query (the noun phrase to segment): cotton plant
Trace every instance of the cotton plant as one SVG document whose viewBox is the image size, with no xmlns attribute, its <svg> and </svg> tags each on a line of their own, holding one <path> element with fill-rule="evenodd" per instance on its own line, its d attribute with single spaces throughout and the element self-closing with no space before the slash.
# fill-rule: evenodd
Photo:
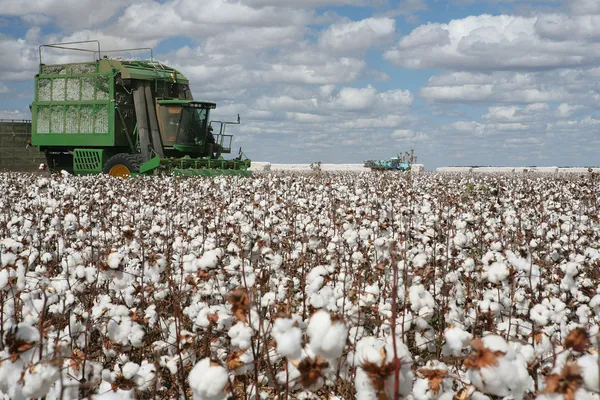
<svg viewBox="0 0 600 400">
<path fill-rule="evenodd" d="M 0 278 L 0 322 L 5 335 L 17 326 L 30 326 L 40 332 L 31 363 L 2 361 L 1 371 L 26 377 L 28 393 L 54 398 L 63 391 L 67 397 L 130 398 L 156 390 L 158 397 L 199 396 L 207 398 L 239 394 L 244 381 L 248 398 L 271 398 L 277 389 L 296 398 L 315 398 L 320 392 L 332 398 L 392 396 L 396 389 L 408 398 L 488 398 L 499 392 L 514 397 L 535 394 L 543 398 L 594 397 L 597 328 L 600 309 L 597 269 L 600 258 L 600 231 L 593 200 L 598 196 L 591 176 L 562 179 L 534 176 L 516 180 L 500 176 L 445 176 L 433 174 L 394 179 L 384 174 L 258 174 L 254 178 L 218 177 L 208 180 L 181 180 L 166 176 L 123 180 L 102 176 L 77 177 L 66 173 L 42 177 L 17 174 L 0 174 Z M 398 273 L 397 292 L 393 293 L 393 269 Z M 396 364 L 392 337 L 395 332 L 398 359 Z M 217 377 L 209 382 L 199 379 L 204 375 Z M 11 397 L 6 388 L 0 388 L 0 395 Z M 342 392 L 355 385 L 356 392 Z"/>
</svg>

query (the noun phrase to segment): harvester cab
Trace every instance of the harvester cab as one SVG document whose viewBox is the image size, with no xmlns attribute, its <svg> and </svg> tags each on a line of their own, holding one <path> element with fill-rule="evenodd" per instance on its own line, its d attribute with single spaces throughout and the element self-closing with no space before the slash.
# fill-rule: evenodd
<svg viewBox="0 0 600 400">
<path fill-rule="evenodd" d="M 79 174 L 105 173 L 116 176 L 124 176 L 164 172 L 182 175 L 249 175 L 250 160 L 240 151 L 238 158 L 230 160 L 223 159 L 223 154 L 231 153 L 232 135 L 225 134 L 225 126 L 236 122 L 210 121 L 210 112 L 216 108 L 216 103 L 194 100 L 187 77 L 175 69 L 154 60 L 151 49 L 124 49 L 117 52 L 150 50 L 150 58 L 145 60 L 126 59 L 107 56 L 118 50 L 102 50 L 98 41 L 88 41 L 40 45 L 40 70 L 35 79 L 35 99 L 32 105 L 32 144 L 45 152 L 50 169 L 63 169 Z M 66 50 L 93 57 L 93 61 L 80 59 L 67 63 L 43 64 L 42 49 L 51 51 Z M 221 123 L 219 133 L 213 131 L 212 123 Z M 93 50 L 82 46 L 94 45 Z"/>
</svg>

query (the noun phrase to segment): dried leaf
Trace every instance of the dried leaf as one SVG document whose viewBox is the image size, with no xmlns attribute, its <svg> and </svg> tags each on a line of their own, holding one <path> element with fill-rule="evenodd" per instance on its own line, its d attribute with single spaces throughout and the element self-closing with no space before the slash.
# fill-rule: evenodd
<svg viewBox="0 0 600 400">
<path fill-rule="evenodd" d="M 119 375 L 112 384 L 111 386 L 112 390 L 116 392 L 118 390 L 116 389 L 127 390 L 131 390 L 137 387 L 137 384 L 133 381 L 129 379 L 127 379 L 121 375 Z"/>
<path fill-rule="evenodd" d="M 576 400 L 575 394 L 578 389 L 582 386 L 583 382 L 579 367 L 575 364 L 568 364 L 563 369 L 560 374 L 554 374 L 546 377 L 546 385 L 545 393 L 556 393 L 563 394 L 565 400 Z"/>
<path fill-rule="evenodd" d="M 230 370 L 235 370 L 244 366 L 246 364 L 240 360 L 240 357 L 244 354 L 245 350 L 236 350 L 231 352 L 228 356 L 226 360 L 227 368 Z"/>
<path fill-rule="evenodd" d="M 250 302 L 248 293 L 244 288 L 239 288 L 228 294 L 228 301 L 232 306 L 232 312 L 237 319 L 245 323 L 247 322 L 247 318 L 246 314 L 250 307 Z"/>
<path fill-rule="evenodd" d="M 436 395 L 439 393 L 443 379 L 447 376 L 448 372 L 447 370 L 435 369 L 420 369 L 419 372 L 423 377 L 429 381 L 429 389 Z"/>
<path fill-rule="evenodd" d="M 379 397 L 380 395 L 385 392 L 385 383 L 386 379 L 394 373 L 395 369 L 395 364 L 392 362 L 382 366 L 368 362 L 364 362 L 362 368 L 368 376 L 372 386 L 377 392 Z"/>
<path fill-rule="evenodd" d="M 323 370 L 327 368 L 330 365 L 321 356 L 317 356 L 313 361 L 311 358 L 306 358 L 299 363 L 297 367 L 301 375 L 301 382 L 304 388 L 308 388 L 317 383 L 319 379 L 322 375 Z"/>
<path fill-rule="evenodd" d="M 5 343 L 9 352 L 11 361 L 14 362 L 18 359 L 20 354 L 29 350 L 34 347 L 35 343 L 30 343 L 17 337 L 18 328 L 16 329 L 12 329 L 6 333 L 5 338 Z"/>
<path fill-rule="evenodd" d="M 75 349 L 72 353 L 69 363 L 71 368 L 78 374 L 80 372 L 81 364 L 85 357 L 85 355 L 79 349 Z"/>
<path fill-rule="evenodd" d="M 459 390 L 455 396 L 454 395 L 453 400 L 465 400 L 469 398 L 469 395 L 470 387 L 468 386 Z"/>
<path fill-rule="evenodd" d="M 483 341 L 479 338 L 470 341 L 471 348 L 472 346 L 474 350 L 465 360 L 463 365 L 467 368 L 475 368 L 479 369 L 498 365 L 498 358 L 506 354 L 500 351 L 493 351 L 484 347 Z"/>
<path fill-rule="evenodd" d="M 565 347 L 573 350 L 579 352 L 584 352 L 587 348 L 591 346 L 591 342 L 587 330 L 583 328 L 576 328 L 568 334 L 565 340 Z"/>
</svg>

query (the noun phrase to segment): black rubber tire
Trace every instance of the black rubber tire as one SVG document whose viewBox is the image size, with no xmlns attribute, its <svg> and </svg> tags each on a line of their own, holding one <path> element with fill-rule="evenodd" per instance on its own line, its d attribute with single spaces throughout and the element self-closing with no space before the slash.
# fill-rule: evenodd
<svg viewBox="0 0 600 400">
<path fill-rule="evenodd" d="M 131 173 L 135 173 L 139 172 L 139 168 L 142 163 L 141 155 L 135 154 L 123 153 L 119 153 L 111 157 L 110 157 L 104 166 L 102 172 L 105 174 L 109 174 L 109 172 L 114 166 L 119 164 L 123 165 L 127 167 Z"/>
</svg>

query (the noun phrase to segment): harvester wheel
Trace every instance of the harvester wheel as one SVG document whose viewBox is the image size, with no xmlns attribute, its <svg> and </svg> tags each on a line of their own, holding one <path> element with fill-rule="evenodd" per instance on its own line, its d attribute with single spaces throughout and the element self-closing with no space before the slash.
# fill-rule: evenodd
<svg viewBox="0 0 600 400">
<path fill-rule="evenodd" d="M 103 168 L 103 173 L 107 174 L 111 176 L 125 178 L 129 177 L 133 173 L 137 173 L 142 162 L 141 156 L 132 154 L 123 153 L 119 153 L 111 157 L 106 163 Z"/>
</svg>

